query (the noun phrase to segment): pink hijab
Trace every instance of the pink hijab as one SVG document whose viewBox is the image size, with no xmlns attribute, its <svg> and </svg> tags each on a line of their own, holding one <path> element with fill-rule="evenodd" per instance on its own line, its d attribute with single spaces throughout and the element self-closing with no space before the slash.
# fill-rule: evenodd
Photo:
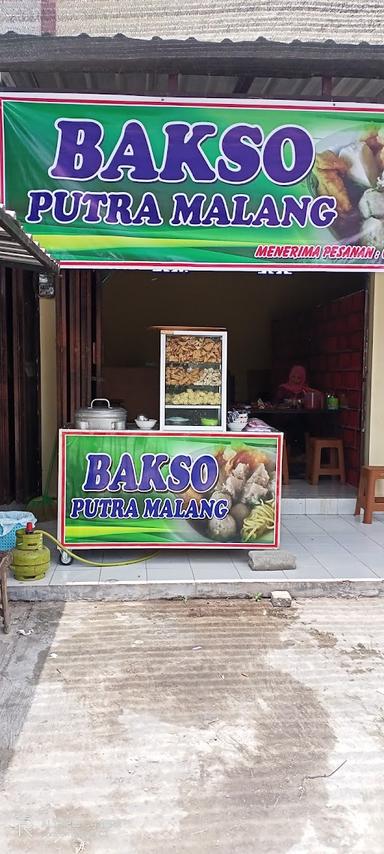
<svg viewBox="0 0 384 854">
<path fill-rule="evenodd" d="M 282 384 L 280 388 L 291 395 L 295 396 L 305 393 L 310 390 L 307 384 L 306 369 L 301 365 L 295 365 L 291 368 L 287 383 Z"/>
</svg>

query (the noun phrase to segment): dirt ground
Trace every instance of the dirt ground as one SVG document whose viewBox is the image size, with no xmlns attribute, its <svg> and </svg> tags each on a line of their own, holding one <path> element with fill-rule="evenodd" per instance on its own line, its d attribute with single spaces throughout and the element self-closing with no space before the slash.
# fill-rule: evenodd
<svg viewBox="0 0 384 854">
<path fill-rule="evenodd" d="M 384 599 L 302 600 L 287 610 L 275 610 L 267 601 L 92 602 L 12 604 L 12 633 L 0 636 L 1 764 L 0 815 L 0 851 L 4 854 L 188 854 L 249 854 L 381 854 L 384 850 Z"/>
</svg>

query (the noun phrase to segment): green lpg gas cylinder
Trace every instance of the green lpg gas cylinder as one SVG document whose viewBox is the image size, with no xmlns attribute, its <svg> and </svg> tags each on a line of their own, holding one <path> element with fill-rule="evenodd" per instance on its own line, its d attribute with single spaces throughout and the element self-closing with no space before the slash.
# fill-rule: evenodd
<svg viewBox="0 0 384 854">
<path fill-rule="evenodd" d="M 42 532 L 37 532 L 27 533 L 24 529 L 20 529 L 16 534 L 16 547 L 13 552 L 11 568 L 17 580 L 24 581 L 41 579 L 45 576 L 50 564 L 50 553 L 48 548 L 43 545 Z"/>
</svg>

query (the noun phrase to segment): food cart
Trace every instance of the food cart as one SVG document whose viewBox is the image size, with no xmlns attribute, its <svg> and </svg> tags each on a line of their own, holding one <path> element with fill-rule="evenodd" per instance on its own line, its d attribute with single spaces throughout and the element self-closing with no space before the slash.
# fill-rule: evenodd
<svg viewBox="0 0 384 854">
<path fill-rule="evenodd" d="M 168 329 L 160 330 L 160 430 L 121 429 L 121 420 L 113 421 L 115 429 L 90 428 L 61 430 L 59 440 L 59 492 L 58 539 L 62 547 L 61 558 L 63 563 L 71 562 L 64 549 L 115 548 L 197 548 L 276 549 L 279 545 L 281 486 L 282 434 L 262 425 L 259 432 L 236 431 L 236 422 L 226 431 L 226 330 Z M 147 423 L 137 420 L 139 428 Z"/>
</svg>

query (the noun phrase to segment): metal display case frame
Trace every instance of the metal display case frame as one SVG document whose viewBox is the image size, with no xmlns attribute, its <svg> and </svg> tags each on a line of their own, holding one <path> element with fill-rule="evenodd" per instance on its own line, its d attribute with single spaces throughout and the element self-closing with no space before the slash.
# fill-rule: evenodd
<svg viewBox="0 0 384 854">
<path fill-rule="evenodd" d="M 188 433 L 203 433 L 226 432 L 227 388 L 227 331 L 220 329 L 192 329 L 184 328 L 178 329 L 174 328 L 168 329 L 164 327 L 160 332 L 160 430 L 164 431 L 175 432 L 182 430 Z M 221 342 L 220 385 L 221 402 L 217 404 L 166 404 L 166 394 L 167 390 L 166 377 L 166 368 L 171 365 L 184 364 L 188 363 L 167 362 L 166 351 L 167 337 L 185 336 L 200 338 L 218 338 Z M 167 422 L 167 413 L 171 409 L 184 412 L 200 410 L 205 413 L 212 413 L 212 417 L 218 416 L 218 425 L 195 425 L 184 423 L 177 423 L 171 424 Z M 196 362 L 196 366 L 208 367 L 208 363 Z"/>
</svg>

